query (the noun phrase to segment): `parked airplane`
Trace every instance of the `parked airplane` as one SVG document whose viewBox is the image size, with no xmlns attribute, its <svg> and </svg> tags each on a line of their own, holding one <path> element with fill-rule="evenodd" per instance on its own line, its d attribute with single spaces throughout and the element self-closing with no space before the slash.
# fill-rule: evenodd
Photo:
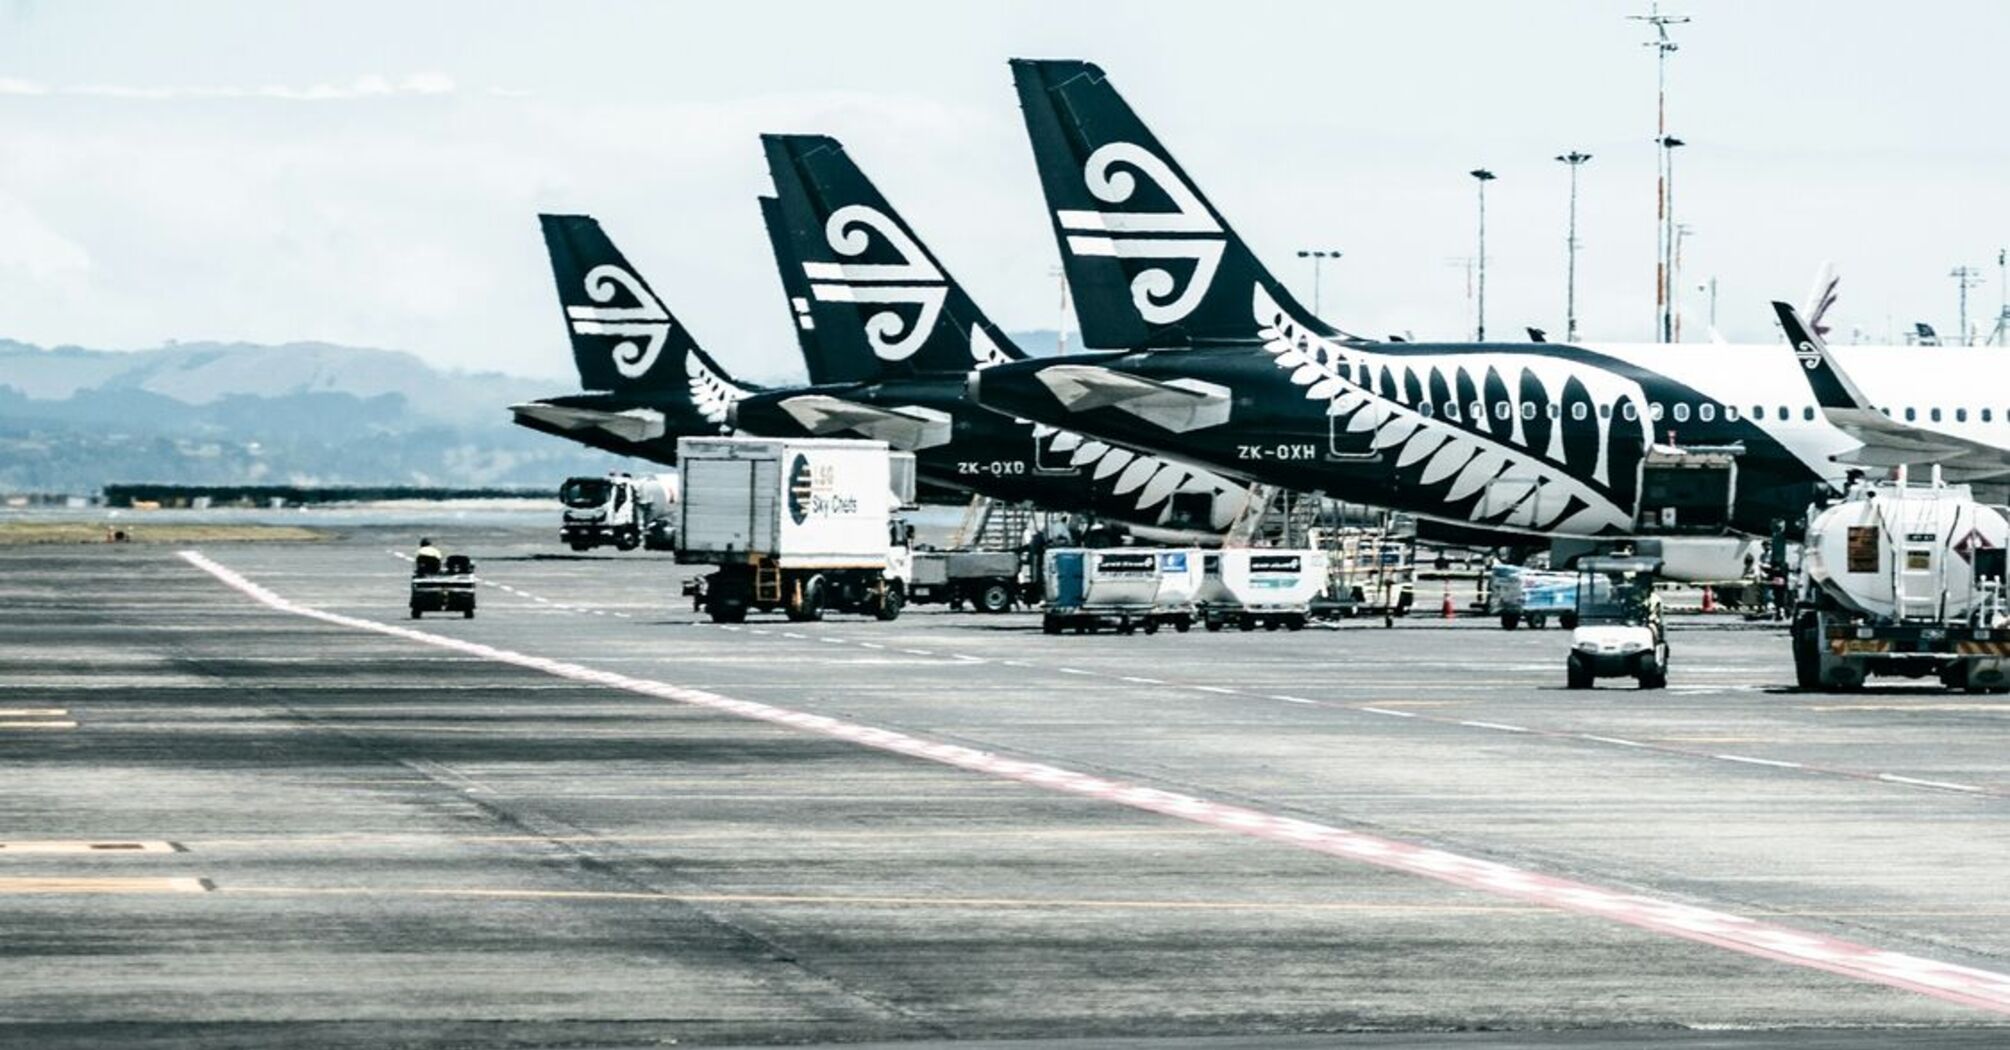
<svg viewBox="0 0 2010 1050">
<path fill-rule="evenodd" d="M 734 379 L 702 350 L 592 217 L 580 215 L 539 215 L 583 392 L 508 406 L 517 424 L 622 455 L 673 465 L 678 437 L 726 433 L 729 405 L 759 388 Z"/>
<path fill-rule="evenodd" d="M 1875 472 L 1899 466 L 1935 466 L 1949 482 L 1971 483 L 1988 501 L 2003 502 L 2010 477 L 2010 387 L 2005 387 L 2001 350 L 1969 347 L 1912 348 L 1893 354 L 1855 357 L 1847 370 L 1822 337 L 1791 305 L 1775 301 L 1773 307 L 1826 420 L 1861 444 L 1834 457 L 1838 463 Z M 1865 389 L 1907 392 L 1894 403 L 1878 404 Z M 1859 369 L 1876 376 L 1882 381 L 1867 389 L 1851 373 Z"/>
<path fill-rule="evenodd" d="M 1255 257 L 1095 66 L 1080 62 L 1019 60 L 1011 66 L 1086 343 L 1114 351 L 1012 363 L 972 374 L 973 397 L 1002 412 L 1078 429 L 1111 443 L 1149 449 L 1251 480 L 1401 510 L 1486 535 L 1600 537 L 1667 529 L 1765 534 L 1775 520 L 1796 520 L 1817 493 L 1834 489 L 1845 469 L 1831 460 L 1853 444 L 1820 414 L 1794 354 L 1778 346 L 1436 343 L 1374 342 L 1345 334 L 1309 314 Z M 1922 374 L 1914 387 L 1941 385 Z"/>
<path fill-rule="evenodd" d="M 1248 503 L 1244 485 L 1164 458 L 1141 455 L 1066 431 L 992 413 L 969 400 L 964 376 L 971 370 L 1028 358 L 975 304 L 836 141 L 827 137 L 769 135 L 762 139 L 777 197 L 763 200 L 763 211 L 814 387 L 771 390 L 736 401 L 731 419 L 750 433 L 873 437 L 916 452 L 918 470 L 927 481 L 1011 502 L 1029 502 L 1047 510 L 1088 513 L 1128 523 L 1221 533 Z"/>
</svg>

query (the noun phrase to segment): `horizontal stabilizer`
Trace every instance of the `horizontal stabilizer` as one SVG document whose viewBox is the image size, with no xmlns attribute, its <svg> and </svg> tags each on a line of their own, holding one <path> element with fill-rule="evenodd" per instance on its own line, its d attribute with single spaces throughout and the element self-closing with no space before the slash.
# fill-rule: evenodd
<svg viewBox="0 0 2010 1050">
<path fill-rule="evenodd" d="M 1220 425 L 1229 421 L 1232 393 L 1225 387 L 1190 378 L 1163 382 L 1091 365 L 1057 365 L 1039 370 L 1036 375 L 1065 407 L 1074 412 L 1109 407 L 1117 408 L 1173 432 L 1185 432 Z"/>
<path fill-rule="evenodd" d="M 641 408 L 613 411 L 532 401 L 509 406 L 511 412 L 520 419 L 534 420 L 559 431 L 601 430 L 629 442 L 640 443 L 661 438 L 668 432 L 664 413 L 651 409 Z"/>
<path fill-rule="evenodd" d="M 946 413 L 917 406 L 905 406 L 897 409 L 875 406 L 826 395 L 805 395 L 782 399 L 779 405 L 814 435 L 827 436 L 849 433 L 884 442 L 898 450 L 915 451 L 947 444 L 951 436 L 951 417 Z"/>
</svg>

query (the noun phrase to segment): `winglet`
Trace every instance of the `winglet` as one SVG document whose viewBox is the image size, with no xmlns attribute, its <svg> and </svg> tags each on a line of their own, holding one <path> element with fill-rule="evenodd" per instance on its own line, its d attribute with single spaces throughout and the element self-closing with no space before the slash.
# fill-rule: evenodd
<svg viewBox="0 0 2010 1050">
<path fill-rule="evenodd" d="M 1808 374 L 1808 379 L 1818 404 L 1825 410 L 1872 410 L 1868 400 L 1837 364 L 1825 342 L 1805 324 L 1795 307 L 1775 300 L 1773 306 L 1797 359 Z"/>
</svg>

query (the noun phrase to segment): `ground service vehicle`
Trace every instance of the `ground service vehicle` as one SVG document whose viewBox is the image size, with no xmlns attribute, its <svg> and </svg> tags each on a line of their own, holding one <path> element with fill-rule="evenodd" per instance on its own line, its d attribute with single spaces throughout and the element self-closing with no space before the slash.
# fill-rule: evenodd
<svg viewBox="0 0 2010 1050">
<path fill-rule="evenodd" d="M 1168 625 L 1181 632 L 1189 630 L 1193 621 L 1192 596 L 1199 590 L 1199 560 L 1197 551 L 1123 547 L 1102 549 L 1062 548 L 1046 551 L 1043 576 L 1047 595 L 1043 617 L 1043 631 L 1057 635 L 1068 629 L 1092 633 L 1106 626 L 1128 635 L 1141 627 L 1149 635 Z"/>
<path fill-rule="evenodd" d="M 1567 686 L 1572 689 L 1590 688 L 1598 677 L 1633 677 L 1642 689 L 1660 689 L 1666 685 L 1669 656 L 1659 599 L 1653 590 L 1660 565 L 1659 559 L 1637 557 L 1587 557 L 1578 562 L 1571 647 L 1567 662 Z"/>
<path fill-rule="evenodd" d="M 1526 568 L 1521 566 L 1501 564 L 1490 569 L 1491 610 L 1498 615 L 1503 628 L 1511 630 L 1524 625 L 1538 629 L 1545 626 L 1550 616 L 1556 616 L 1564 628 L 1573 629 L 1579 577 L 1576 573 Z"/>
<path fill-rule="evenodd" d="M 1328 578 L 1328 559 L 1324 552 L 1312 549 L 1273 549 L 1229 548 L 1203 553 L 1203 582 L 1196 602 L 1197 614 L 1208 631 L 1218 631 L 1229 625 L 1248 631 L 1256 628 L 1301 630 L 1307 622 L 1313 600 L 1321 594 Z"/>
<path fill-rule="evenodd" d="M 1976 692 L 2010 691 L 2010 613 L 2005 600 L 2005 546 L 2010 543 L 2010 525 L 2003 510 L 1976 502 L 1966 485 L 1910 486 L 1902 473 L 1895 484 L 1858 482 L 1841 501 L 1815 513 L 1808 524 L 1792 630 L 1797 685 L 1804 689 L 1845 690 L 1859 689 L 1870 676 L 1937 677 L 1944 686 Z"/>
<path fill-rule="evenodd" d="M 916 605 L 943 601 L 954 609 L 966 604 L 986 613 L 1004 613 L 1023 599 L 1023 591 L 1020 581 L 1020 555 L 1013 551 L 926 550 L 913 552 L 908 597 Z"/>
<path fill-rule="evenodd" d="M 718 570 L 687 585 L 687 591 L 714 622 L 737 623 L 751 610 L 784 611 L 791 620 L 812 622 L 828 611 L 863 613 L 888 621 L 900 615 L 911 574 L 906 525 L 893 515 L 912 499 L 912 469 L 894 467 L 894 456 L 883 442 L 822 439 L 684 438 L 678 443 L 682 495 L 677 558 L 680 563 L 718 565 Z M 894 492 L 898 478 L 909 488 Z"/>
<path fill-rule="evenodd" d="M 673 549 L 678 487 L 676 475 L 634 475 L 614 471 L 603 477 L 569 477 L 560 488 L 559 497 L 563 506 L 561 540 L 577 552 L 608 544 L 626 552 L 645 545 L 654 550 Z"/>
<path fill-rule="evenodd" d="M 411 619 L 420 619 L 425 612 L 459 612 L 466 618 L 474 618 L 476 606 L 476 585 L 473 577 L 474 565 L 469 556 L 456 554 L 437 560 L 429 556 L 422 556 L 415 560 L 410 592 L 409 609 Z"/>
</svg>

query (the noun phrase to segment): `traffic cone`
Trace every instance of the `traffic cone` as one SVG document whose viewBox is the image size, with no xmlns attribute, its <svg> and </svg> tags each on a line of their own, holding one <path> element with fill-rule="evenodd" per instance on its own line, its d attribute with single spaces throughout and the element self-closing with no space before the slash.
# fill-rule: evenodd
<svg viewBox="0 0 2010 1050">
<path fill-rule="evenodd" d="M 1444 588 L 1441 606 L 1441 618 L 1449 620 L 1455 617 L 1456 611 L 1451 592 L 1449 581 L 1447 581 Z"/>
<path fill-rule="evenodd" d="M 1702 589 L 1701 598 L 1701 613 L 1712 613 L 1716 611 L 1716 606 L 1713 588 L 1706 586 Z"/>
</svg>

